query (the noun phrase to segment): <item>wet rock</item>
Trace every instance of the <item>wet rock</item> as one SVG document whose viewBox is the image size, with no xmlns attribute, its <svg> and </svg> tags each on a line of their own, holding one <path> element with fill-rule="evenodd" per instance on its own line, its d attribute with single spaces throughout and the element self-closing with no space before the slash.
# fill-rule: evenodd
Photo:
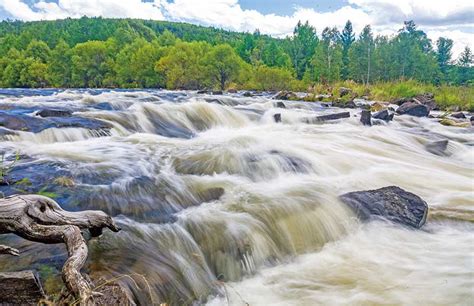
<svg viewBox="0 0 474 306">
<path fill-rule="evenodd" d="M 319 95 L 314 95 L 314 101 L 323 101 L 324 99 L 328 99 L 332 97 L 332 95 L 328 94 L 317 94 Z"/>
<path fill-rule="evenodd" d="M 393 120 L 394 116 L 394 113 L 389 111 L 388 109 L 386 109 L 379 111 L 372 115 L 373 118 L 385 121 L 389 121 Z"/>
<path fill-rule="evenodd" d="M 0 273 L 0 304 L 13 305 L 38 305 L 40 300 L 45 298 L 45 295 L 38 277 L 33 271 L 23 271 L 19 272 L 6 272 Z"/>
<path fill-rule="evenodd" d="M 280 108 L 286 108 L 286 106 L 283 102 L 279 101 L 275 103 L 275 107 Z"/>
<path fill-rule="evenodd" d="M 8 129 L 7 129 L 0 127 L 0 137 L 8 135 L 12 135 L 16 134 L 15 132 Z"/>
<path fill-rule="evenodd" d="M 432 93 L 423 93 L 425 94 L 418 95 L 412 98 L 411 101 L 416 102 L 420 104 L 425 105 L 430 111 L 439 109 L 434 99 L 434 94 Z"/>
<path fill-rule="evenodd" d="M 466 117 L 464 113 L 462 112 L 458 112 L 451 114 L 451 117 L 458 119 L 466 119 Z"/>
<path fill-rule="evenodd" d="M 371 104 L 370 109 L 372 112 L 377 112 L 387 108 L 387 105 L 383 104 L 385 103 L 377 102 L 373 102 L 375 103 Z"/>
<path fill-rule="evenodd" d="M 37 133 L 49 128 L 56 128 L 75 127 L 95 130 L 110 129 L 111 125 L 106 122 L 100 120 L 81 117 L 57 117 L 43 118 L 19 114 L 14 115 L 0 112 L 0 126 L 12 130 L 26 131 L 30 132 Z"/>
<path fill-rule="evenodd" d="M 236 89 L 230 88 L 232 89 L 228 89 L 227 92 L 230 93 L 237 93 L 238 92 L 237 89 Z"/>
<path fill-rule="evenodd" d="M 277 123 L 281 122 L 281 114 L 279 113 L 277 113 L 273 115 L 274 119 L 275 122 Z"/>
<path fill-rule="evenodd" d="M 324 115 L 316 116 L 317 117 L 302 118 L 301 121 L 305 123 L 311 124 L 324 122 L 327 121 L 336 120 L 344 118 L 348 118 L 350 117 L 350 113 L 348 112 L 343 112 L 341 113 L 336 113 Z"/>
<path fill-rule="evenodd" d="M 341 201 L 351 207 L 362 220 L 369 220 L 374 217 L 386 219 L 391 221 L 397 223 L 415 228 L 421 228 L 425 223 L 428 211 L 428 204 L 418 196 L 395 186 L 390 186 L 374 190 L 351 192 L 340 196 Z"/>
<path fill-rule="evenodd" d="M 444 118 L 439 121 L 440 123 L 441 124 L 445 126 L 462 127 L 467 128 L 465 127 L 469 127 L 472 125 L 468 122 L 461 122 L 446 118 Z"/>
<path fill-rule="evenodd" d="M 349 108 L 354 109 L 352 108 L 357 108 L 357 105 L 352 101 L 337 101 L 333 103 L 332 106 L 342 108 Z"/>
<path fill-rule="evenodd" d="M 251 92 L 247 91 L 248 92 L 244 92 L 243 95 L 245 97 L 253 97 L 253 94 Z"/>
<path fill-rule="evenodd" d="M 68 110 L 52 109 L 42 109 L 36 113 L 36 115 L 44 118 L 47 117 L 68 117 L 72 116 L 72 111 Z"/>
<path fill-rule="evenodd" d="M 278 150 L 272 150 L 268 152 L 272 155 L 276 155 L 280 157 L 284 162 L 282 166 L 283 170 L 288 172 L 303 173 L 308 173 L 311 168 L 311 163 L 301 158 L 287 154 Z"/>
<path fill-rule="evenodd" d="M 347 95 L 353 92 L 352 91 L 350 88 L 343 87 L 340 87 L 339 90 L 339 96 L 342 97 Z"/>
<path fill-rule="evenodd" d="M 426 150 L 431 153 L 440 156 L 447 156 L 446 151 L 448 144 L 449 141 L 447 140 L 440 140 L 438 141 L 430 142 L 425 145 Z"/>
<path fill-rule="evenodd" d="M 219 90 L 217 91 L 212 91 L 211 94 L 214 95 L 223 95 L 223 91 Z"/>
<path fill-rule="evenodd" d="M 109 111 L 113 111 L 114 109 L 114 108 L 110 103 L 106 102 L 102 102 L 97 104 L 92 105 L 93 108 L 101 110 Z"/>
<path fill-rule="evenodd" d="M 426 93 L 424 94 L 418 95 L 414 97 L 408 98 L 402 98 L 392 101 L 392 103 L 400 106 L 408 102 L 414 102 L 418 104 L 425 105 L 430 111 L 433 110 L 438 110 L 439 108 L 435 102 L 433 93 Z"/>
<path fill-rule="evenodd" d="M 401 115 L 409 115 L 417 117 L 426 117 L 428 116 L 430 111 L 428 107 L 422 104 L 421 104 L 414 102 L 406 102 L 397 108 L 396 112 Z"/>
<path fill-rule="evenodd" d="M 197 94 L 207 94 L 210 92 L 207 90 L 199 90 L 198 89 Z"/>
<path fill-rule="evenodd" d="M 298 98 L 296 94 L 290 91 L 281 91 L 275 95 L 273 99 L 282 100 L 295 100 Z"/>
<path fill-rule="evenodd" d="M 362 110 L 360 118 L 360 122 L 364 125 L 366 126 L 370 126 L 372 125 L 371 120 L 371 114 L 370 110 Z"/>
</svg>

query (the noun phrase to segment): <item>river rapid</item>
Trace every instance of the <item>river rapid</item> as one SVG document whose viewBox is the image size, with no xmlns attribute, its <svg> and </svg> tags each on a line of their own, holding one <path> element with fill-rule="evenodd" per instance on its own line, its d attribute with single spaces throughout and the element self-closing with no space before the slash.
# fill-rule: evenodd
<svg viewBox="0 0 474 306">
<path fill-rule="evenodd" d="M 114 216 L 123 230 L 117 234 L 105 231 L 102 237 L 89 241 L 90 252 L 86 270 L 95 278 L 117 278 L 140 305 L 167 303 L 171 305 L 372 305 L 472 305 L 474 298 L 474 129 L 442 126 L 435 119 L 395 116 L 394 121 L 368 127 L 359 122 L 360 109 L 350 109 L 351 118 L 318 124 L 301 123 L 303 118 L 342 111 L 315 103 L 285 101 L 286 108 L 277 108 L 269 95 L 251 97 L 235 94 L 211 96 L 182 91 L 38 90 L 0 90 L 0 113 L 26 118 L 35 117 L 37 111 L 49 108 L 71 110 L 73 115 L 45 126 L 39 121 L 34 130 L 0 131 L 0 150 L 13 165 L 8 174 L 20 184 L 0 187 L 5 195 L 21 192 L 52 192 L 62 207 L 71 210 L 100 209 Z M 362 223 L 337 197 L 345 192 L 373 189 L 396 185 L 423 198 L 430 206 L 430 218 L 420 231 L 381 221 Z M 0 242 L 20 248 L 20 258 L 0 257 L 0 270 L 52 267 L 54 273 L 59 273 L 66 254 L 65 247 L 42 245 L 4 234 Z M 450 140 L 443 156 L 428 152 L 425 144 L 440 139 Z M 272 116 L 281 113 L 282 122 L 277 124 Z"/>
</svg>

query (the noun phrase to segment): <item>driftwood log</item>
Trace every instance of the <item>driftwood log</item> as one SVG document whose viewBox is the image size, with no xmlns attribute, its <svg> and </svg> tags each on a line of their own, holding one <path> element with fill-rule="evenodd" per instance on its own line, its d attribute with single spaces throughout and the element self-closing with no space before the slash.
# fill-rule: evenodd
<svg viewBox="0 0 474 306">
<path fill-rule="evenodd" d="M 62 278 L 67 288 L 83 305 L 92 303 L 95 294 L 89 281 L 81 275 L 80 271 L 86 261 L 88 254 L 87 244 L 82 235 L 81 229 L 88 229 L 92 237 L 99 236 L 105 226 L 116 233 L 120 230 L 115 224 L 112 218 L 103 212 L 97 211 L 68 212 L 64 210 L 52 199 L 38 195 L 14 195 L 0 200 L 0 234 L 12 233 L 29 240 L 48 244 L 65 243 L 69 255 L 62 269 Z M 0 254 L 19 255 L 19 251 L 9 246 L 0 245 Z"/>
</svg>

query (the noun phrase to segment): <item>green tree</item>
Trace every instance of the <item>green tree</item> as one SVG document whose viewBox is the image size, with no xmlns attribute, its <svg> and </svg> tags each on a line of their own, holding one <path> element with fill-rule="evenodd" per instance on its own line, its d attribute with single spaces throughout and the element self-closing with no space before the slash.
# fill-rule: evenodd
<svg viewBox="0 0 474 306">
<path fill-rule="evenodd" d="M 76 87 L 99 87 L 103 86 L 103 82 L 109 69 L 107 59 L 108 52 L 106 43 L 101 41 L 88 41 L 88 42 L 77 44 L 72 50 L 72 85 Z"/>
<path fill-rule="evenodd" d="M 275 67 L 268 67 L 264 65 L 260 65 L 255 70 L 255 80 L 257 88 L 256 89 L 265 91 L 270 90 L 277 90 L 288 89 L 293 78 L 291 72 L 286 69 Z"/>
<path fill-rule="evenodd" d="M 342 64 L 341 75 L 344 80 L 348 78 L 349 74 L 349 51 L 351 47 L 355 40 L 355 36 L 353 32 L 352 24 L 350 20 L 348 20 L 345 25 L 340 38 L 342 46 Z"/>
<path fill-rule="evenodd" d="M 241 59 L 230 45 L 223 44 L 213 47 L 212 49 L 207 55 L 204 60 L 204 64 L 205 64 L 208 75 L 213 85 L 217 85 L 223 91 L 229 83 L 237 78 L 239 74 L 242 63 Z"/>
<path fill-rule="evenodd" d="M 30 57 L 43 63 L 47 63 L 49 59 L 51 51 L 47 44 L 45 42 L 36 40 L 32 40 L 28 45 L 24 54 L 25 57 Z"/>
<path fill-rule="evenodd" d="M 172 89 L 198 89 L 207 86 L 205 66 L 203 64 L 203 59 L 209 51 L 211 47 L 209 44 L 202 42 L 177 42 L 176 45 L 171 47 L 166 50 L 164 55 L 159 59 L 155 67 L 156 72 L 164 76 L 166 87 Z"/>
<path fill-rule="evenodd" d="M 358 39 L 354 44 L 350 52 L 350 65 L 351 75 L 354 80 L 364 83 L 368 84 L 370 81 L 371 69 L 373 68 L 374 60 L 373 54 L 375 45 L 371 28 L 368 24 L 362 31 Z"/>
<path fill-rule="evenodd" d="M 325 28 L 322 33 L 322 37 L 317 47 L 311 63 L 314 70 L 314 75 L 313 80 L 324 82 L 332 82 L 340 80 L 342 64 L 342 53 L 340 43 L 340 36 L 338 30 L 335 28 Z"/>
<path fill-rule="evenodd" d="M 61 38 L 51 53 L 50 60 L 48 67 L 48 77 L 49 81 L 53 86 L 58 87 L 67 87 L 71 86 L 71 67 L 72 63 L 71 58 L 71 51 L 69 45 Z"/>
<path fill-rule="evenodd" d="M 31 87 L 35 88 L 40 87 L 46 87 L 48 84 L 48 65 L 38 60 L 31 57 L 27 57 L 23 62 L 23 67 L 20 73 L 20 77 L 19 82 L 21 87 Z"/>
<path fill-rule="evenodd" d="M 458 69 L 457 81 L 459 84 L 463 84 L 472 83 L 474 79 L 474 69 L 472 66 L 474 62 L 474 57 L 472 52 L 468 45 L 466 46 L 462 53 L 460 55 L 457 62 L 459 66 Z"/>
<path fill-rule="evenodd" d="M 453 46 L 453 40 L 442 37 L 440 37 L 437 41 L 437 61 L 444 80 L 446 80 L 447 74 L 448 72 L 448 68 L 450 64 L 452 53 L 451 51 Z"/>
<path fill-rule="evenodd" d="M 298 79 L 302 79 L 305 73 L 307 67 L 315 51 L 318 42 L 318 38 L 316 34 L 316 29 L 307 22 L 303 24 L 299 21 L 296 26 L 293 33 L 293 37 L 289 39 L 289 45 L 288 49 L 295 72 Z"/>
</svg>

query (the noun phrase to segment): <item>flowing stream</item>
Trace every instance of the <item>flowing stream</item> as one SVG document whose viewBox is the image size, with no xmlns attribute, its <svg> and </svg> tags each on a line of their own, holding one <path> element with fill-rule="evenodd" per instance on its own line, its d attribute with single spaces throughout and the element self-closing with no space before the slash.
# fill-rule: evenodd
<svg viewBox="0 0 474 306">
<path fill-rule="evenodd" d="M 316 115 L 342 111 L 315 103 L 285 102 L 287 108 L 276 108 L 269 95 L 247 97 L 237 94 L 222 96 L 197 95 L 193 92 L 81 90 L 2 90 L 0 94 L 0 113 L 26 118 L 33 117 L 38 110 L 50 108 L 72 110 L 74 115 L 62 119 L 66 127 L 40 126 L 33 132 L 26 129 L 11 133 L 0 130 L 0 149 L 14 165 L 9 175 L 21 183 L 0 188 L 6 195 L 21 192 L 52 192 L 62 207 L 71 210 L 100 209 L 114 216 L 123 230 L 118 234 L 105 231 L 103 236 L 89 242 L 90 253 L 86 271 L 94 277 L 115 278 L 126 286 L 139 305 L 167 303 L 174 305 L 209 304 L 214 305 L 435 305 L 471 305 L 474 298 L 474 128 L 443 127 L 435 119 L 398 116 L 390 123 L 367 127 L 359 124 L 359 109 L 352 109 L 350 118 L 319 124 L 304 124 L 300 120 Z M 413 230 L 381 221 L 362 223 L 336 197 L 347 192 L 379 188 L 394 184 L 420 196 L 429 204 L 431 216 L 422 230 Z M 7 235 L 0 241 L 19 248 L 22 254 L 19 258 L 0 257 L 0 268 L 4 270 L 51 266 L 59 272 L 66 254 L 63 246 L 40 245 Z M 448 147 L 442 157 L 426 150 L 426 143 L 448 138 Z M 272 116 L 281 113 L 282 123 L 275 123 Z M 107 125 L 92 128 L 98 119 Z"/>
</svg>

